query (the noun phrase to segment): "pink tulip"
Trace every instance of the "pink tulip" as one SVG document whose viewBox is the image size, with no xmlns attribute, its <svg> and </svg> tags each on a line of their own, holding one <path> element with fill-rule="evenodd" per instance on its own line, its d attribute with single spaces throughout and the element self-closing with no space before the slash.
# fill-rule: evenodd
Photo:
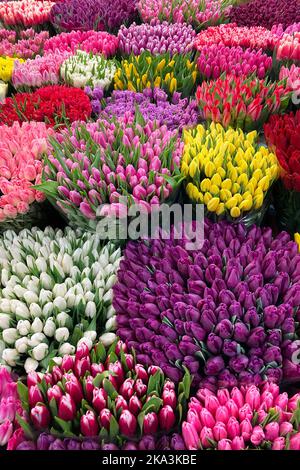
<svg viewBox="0 0 300 470">
<path fill-rule="evenodd" d="M 242 406 L 239 410 L 239 416 L 240 420 L 248 419 L 251 421 L 253 417 L 253 413 L 249 404 L 247 402 L 246 404 Z"/>
<path fill-rule="evenodd" d="M 213 428 L 216 422 L 216 421 L 212 414 L 205 408 L 203 408 L 200 412 L 200 418 L 202 425 L 211 428 Z"/>
<path fill-rule="evenodd" d="M 251 443 L 256 446 L 258 446 L 262 443 L 265 438 L 265 435 L 262 428 L 259 426 L 255 426 L 253 429 L 252 434 L 250 438 Z"/>
<path fill-rule="evenodd" d="M 38 402 L 43 402 L 44 400 L 42 393 L 39 388 L 38 385 L 35 385 L 30 387 L 28 393 L 29 403 L 30 407 L 34 407 Z"/>
<path fill-rule="evenodd" d="M 211 441 L 215 440 L 214 439 L 214 437 L 212 429 L 205 426 L 204 426 L 201 431 L 200 435 L 200 439 L 202 447 L 204 448 L 208 448 L 212 447 L 212 445 Z"/>
<path fill-rule="evenodd" d="M 219 401 L 216 396 L 212 395 L 210 395 L 205 398 L 205 408 L 209 411 L 213 416 L 220 405 Z"/>
<path fill-rule="evenodd" d="M 72 398 L 76 404 L 80 404 L 83 398 L 83 393 L 81 385 L 77 378 L 72 374 L 66 374 L 64 375 L 65 381 L 65 390 Z"/>
<path fill-rule="evenodd" d="M 119 392 L 126 400 L 128 400 L 133 396 L 134 392 L 134 388 L 133 388 L 135 384 L 134 385 L 134 380 L 130 378 L 129 378 L 125 380 L 121 386 Z M 144 385 L 141 380 L 142 386 L 144 386 Z M 139 378 L 138 380 L 140 380 Z"/>
<path fill-rule="evenodd" d="M 191 423 L 184 422 L 182 426 L 182 433 L 185 444 L 188 450 L 197 450 L 198 448 L 199 441 L 199 437 L 197 432 Z"/>
<path fill-rule="evenodd" d="M 50 422 L 51 418 L 50 413 L 46 406 L 43 404 L 39 404 L 32 408 L 30 412 L 30 417 L 32 422 L 35 427 L 39 430 L 47 428 Z"/>
<path fill-rule="evenodd" d="M 187 422 L 193 425 L 193 426 L 199 434 L 202 428 L 202 425 L 197 412 L 194 408 L 190 408 L 188 411 L 187 416 Z"/>
<path fill-rule="evenodd" d="M 264 429 L 265 434 L 265 438 L 270 441 L 274 441 L 278 436 L 279 438 L 279 424 L 276 422 L 271 422 L 266 425 Z"/>
<path fill-rule="evenodd" d="M 232 450 L 231 443 L 232 442 L 228 439 L 222 439 L 222 440 L 218 442 L 217 450 L 218 449 L 223 451 Z"/>
<path fill-rule="evenodd" d="M 237 405 L 233 399 L 229 399 L 225 405 L 229 412 L 231 416 L 238 417 L 239 415 L 239 409 Z"/>
<path fill-rule="evenodd" d="M 132 396 L 129 401 L 129 407 L 128 405 L 129 410 L 132 413 L 136 416 L 138 415 L 142 408 L 142 404 L 138 397 L 136 396 Z"/>
<path fill-rule="evenodd" d="M 227 427 L 228 436 L 231 440 L 232 439 L 235 437 L 240 435 L 240 425 L 237 419 L 233 416 L 232 415 L 229 419 L 226 427 Z"/>
<path fill-rule="evenodd" d="M 251 421 L 247 418 L 240 422 L 240 432 L 245 441 L 249 440 L 252 433 L 253 427 L 252 429 Z"/>
<path fill-rule="evenodd" d="M 160 410 L 158 415 L 160 427 L 162 430 L 169 431 L 172 429 L 175 423 L 176 419 L 174 412 L 170 405 L 164 405 Z"/>
<path fill-rule="evenodd" d="M 284 450 L 285 448 L 285 438 L 283 437 L 278 437 L 273 441 L 272 446 L 272 450 Z"/>
<path fill-rule="evenodd" d="M 133 437 L 135 434 L 137 425 L 137 421 L 134 415 L 128 410 L 123 410 L 119 418 L 119 423 L 120 433 L 127 437 Z"/>
<path fill-rule="evenodd" d="M 16 399 L 12 396 L 7 398 L 3 398 L 0 402 L 0 423 L 5 421 L 8 420 L 12 422 L 15 418 L 16 411 L 17 405 Z"/>
<path fill-rule="evenodd" d="M 245 398 L 245 402 L 249 404 L 249 405 L 252 410 L 256 410 L 259 408 L 260 404 L 260 393 L 257 387 L 255 386 L 250 386 L 246 392 Z"/>
<path fill-rule="evenodd" d="M 13 433 L 13 424 L 7 419 L 1 424 L 0 425 L 0 447 L 2 447 L 6 445 L 11 437 Z"/>
<path fill-rule="evenodd" d="M 89 357 L 83 357 L 82 359 L 78 360 L 76 358 L 75 362 L 74 371 L 75 375 L 79 378 L 84 377 L 85 373 L 90 370 L 91 365 Z"/>
<path fill-rule="evenodd" d="M 243 407 L 244 403 L 244 397 L 240 390 L 236 387 L 234 387 L 231 392 L 231 397 L 237 405 L 239 409 L 240 408 Z"/>
<path fill-rule="evenodd" d="M 73 371 L 74 365 L 74 359 L 73 357 L 69 355 L 65 355 L 62 360 L 61 366 L 61 370 L 64 372 L 68 372 Z"/>
<path fill-rule="evenodd" d="M 145 369 L 141 364 L 137 364 L 134 369 L 135 369 L 136 375 L 137 373 L 137 378 L 141 379 L 144 383 L 148 383 L 148 375 Z"/>
<path fill-rule="evenodd" d="M 103 389 L 102 388 L 100 389 L 95 388 L 93 391 L 93 396 L 92 403 L 95 410 L 96 410 L 99 414 L 102 409 L 106 408 L 107 404 L 107 392 Z M 116 408 L 118 409 L 117 406 L 117 402 L 116 404 Z"/>
<path fill-rule="evenodd" d="M 55 399 L 56 403 L 58 404 L 60 400 L 60 399 L 63 395 L 63 393 L 61 389 L 58 385 L 54 385 L 53 387 L 48 388 L 47 393 L 47 397 L 49 402 L 53 399 Z"/>
<path fill-rule="evenodd" d="M 133 389 L 136 393 L 139 398 L 143 397 L 146 393 L 147 389 L 147 385 L 143 383 L 141 379 L 137 379 L 134 385 Z"/>
<path fill-rule="evenodd" d="M 279 431 L 281 436 L 285 436 L 292 432 L 293 430 L 293 425 L 289 422 L 284 422 L 280 424 L 280 429 Z"/>
<path fill-rule="evenodd" d="M 99 418 L 100 423 L 101 427 L 105 428 L 105 429 L 109 430 L 110 426 L 110 422 L 111 420 L 112 414 L 109 409 L 105 408 L 100 411 Z"/>
<path fill-rule="evenodd" d="M 88 437 L 96 436 L 98 433 L 99 428 L 95 414 L 93 411 L 89 410 L 80 418 L 80 429 L 81 433 L 85 436 L 90 436 Z"/>
<path fill-rule="evenodd" d="M 300 432 L 297 433 L 292 436 L 291 436 L 290 440 L 290 444 L 289 449 L 292 450 L 300 450 Z"/>
<path fill-rule="evenodd" d="M 92 365 L 91 363 L 91 373 L 93 377 L 96 377 L 97 374 L 100 374 L 105 370 L 103 364 L 97 364 L 93 363 Z"/>
<path fill-rule="evenodd" d="M 95 376 L 90 375 L 86 377 L 84 381 L 84 389 L 86 398 L 88 401 L 92 401 L 93 396 L 93 392 L 95 388 L 94 383 L 93 385 L 94 377 Z"/>
<path fill-rule="evenodd" d="M 59 402 L 58 413 L 58 417 L 63 420 L 66 421 L 71 421 L 75 418 L 76 414 L 76 405 L 72 397 L 68 394 L 67 394 L 63 396 L 62 396 Z"/>
<path fill-rule="evenodd" d="M 237 436 L 235 436 L 232 440 L 231 447 L 232 445 L 232 450 L 244 450 L 245 448 L 245 443 L 243 437 Z"/>
<path fill-rule="evenodd" d="M 21 444 L 26 438 L 24 432 L 22 428 L 17 428 L 19 429 L 16 429 L 10 438 L 7 444 L 6 450 L 16 450 L 16 449 L 20 443 Z"/>
<path fill-rule="evenodd" d="M 150 412 L 145 415 L 143 423 L 143 434 L 146 435 L 152 435 L 156 433 L 158 429 L 159 423 L 158 417 L 156 413 L 154 412 Z"/>
<path fill-rule="evenodd" d="M 213 428 L 213 435 L 215 440 L 218 441 L 222 440 L 227 438 L 227 434 L 226 425 L 222 422 L 216 422 L 215 426 Z"/>
<path fill-rule="evenodd" d="M 55 384 L 60 381 L 61 381 L 63 375 L 61 370 L 58 366 L 54 366 L 52 369 L 52 371 L 51 376 L 50 376 L 53 380 Z"/>
<path fill-rule="evenodd" d="M 216 421 L 220 421 L 224 423 L 224 424 L 228 424 L 227 423 L 229 419 L 229 413 L 227 408 L 225 407 L 227 406 L 220 406 L 217 410 L 215 414 L 215 417 Z"/>
</svg>

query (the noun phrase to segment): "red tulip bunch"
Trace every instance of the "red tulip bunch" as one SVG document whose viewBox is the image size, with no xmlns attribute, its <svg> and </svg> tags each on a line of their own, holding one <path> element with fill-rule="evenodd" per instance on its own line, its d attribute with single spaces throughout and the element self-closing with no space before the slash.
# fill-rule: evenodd
<svg viewBox="0 0 300 470">
<path fill-rule="evenodd" d="M 188 450 L 207 449 L 230 450 L 264 449 L 269 450 L 300 450 L 300 428 L 299 424 L 300 412 L 300 393 L 295 395 L 289 399 L 287 393 L 280 393 L 278 385 L 267 383 L 258 388 L 254 385 L 240 388 L 235 387 L 230 391 L 226 389 L 219 389 L 216 394 L 205 388 L 199 389 L 196 397 L 191 398 L 187 415 L 187 421 L 183 423 L 182 428 L 183 437 Z"/>
<path fill-rule="evenodd" d="M 12 125 L 16 120 L 20 123 L 24 121 L 30 121 L 45 122 L 48 126 L 63 125 L 78 120 L 85 120 L 90 117 L 92 110 L 89 98 L 82 89 L 63 86 L 51 85 L 39 89 L 33 93 L 18 93 L 11 97 L 6 99 L 5 103 L 0 105 L 0 124 Z"/>
<path fill-rule="evenodd" d="M 211 121 L 221 123 L 226 129 L 230 126 L 235 128 L 238 127 L 246 131 L 251 131 L 255 129 L 259 129 L 271 114 L 279 113 L 285 110 L 290 100 L 291 92 L 284 82 L 270 82 L 253 77 L 247 78 L 241 76 L 237 77 L 225 74 L 215 81 L 203 82 L 197 89 L 196 96 L 200 110 L 200 116 L 204 119 Z"/>
<path fill-rule="evenodd" d="M 276 49 L 276 56 L 277 60 L 290 60 L 298 62 L 300 61 L 300 32 L 296 32 L 292 34 L 284 34 L 281 40 L 280 40 Z"/>
<path fill-rule="evenodd" d="M 228 23 L 230 24 L 225 24 L 215 27 L 210 27 L 200 32 L 197 36 L 194 45 L 197 50 L 201 50 L 202 46 L 214 44 L 229 46 L 229 47 L 240 46 L 246 48 L 269 50 L 273 50 L 278 41 L 278 36 L 267 29 L 259 26 L 251 27 L 239 27 L 234 23 Z"/>
<path fill-rule="evenodd" d="M 287 189 L 300 192 L 300 141 L 299 137 L 300 133 L 300 111 L 298 111 L 294 114 L 292 113 L 279 116 L 272 116 L 269 121 L 264 127 L 264 131 L 267 142 L 270 148 L 272 148 L 276 154 L 282 169 L 282 179 L 284 184 Z"/>
<path fill-rule="evenodd" d="M 44 375 L 43 379 L 35 373 L 29 373 L 27 377 L 27 386 L 19 382 L 18 389 L 24 408 L 29 410 L 29 423 L 33 432 L 49 429 L 64 436 L 83 437 L 97 437 L 102 441 L 114 443 L 121 445 L 124 441 L 148 435 L 153 435 L 161 431 L 167 434 L 180 423 L 182 407 L 186 407 L 190 386 L 190 377 L 188 373 L 178 389 L 172 381 L 167 380 L 159 367 L 152 366 L 147 369 L 136 363 L 133 355 L 129 353 L 125 344 L 119 341 L 114 343 L 107 352 L 101 342 L 90 353 L 86 343 L 80 343 L 75 356 L 64 356 L 60 366 L 54 364 L 50 371 Z M 25 423 L 20 419 L 20 423 L 23 427 Z"/>
</svg>

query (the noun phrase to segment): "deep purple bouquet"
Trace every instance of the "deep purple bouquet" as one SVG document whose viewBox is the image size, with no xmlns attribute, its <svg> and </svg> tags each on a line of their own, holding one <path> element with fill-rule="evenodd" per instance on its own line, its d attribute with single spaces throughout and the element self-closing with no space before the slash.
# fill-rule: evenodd
<svg viewBox="0 0 300 470">
<path fill-rule="evenodd" d="M 117 90 L 113 91 L 112 95 L 103 101 L 103 91 L 97 88 L 93 90 L 87 87 L 85 90 L 91 98 L 92 109 L 94 113 L 109 118 L 114 117 L 120 117 L 129 112 L 133 114 L 138 110 L 146 121 L 157 121 L 161 124 L 166 125 L 169 130 L 174 130 L 179 129 L 181 132 L 184 127 L 195 125 L 198 119 L 198 110 L 196 101 L 185 98 L 181 98 L 181 94 L 176 92 L 173 94 L 171 102 L 168 101 L 168 97 L 164 90 L 157 88 L 151 89 L 147 88 L 141 93 L 127 90 L 121 91 Z"/>
<path fill-rule="evenodd" d="M 295 332 L 300 300 L 300 256 L 297 245 L 285 231 L 273 239 L 271 229 L 254 226 L 248 231 L 242 224 L 231 225 L 225 222 L 214 224 L 206 219 L 204 242 L 201 250 L 187 251 L 185 239 L 160 239 L 128 243 L 119 270 L 117 283 L 114 288 L 114 307 L 117 313 L 118 335 L 127 342 L 127 346 L 136 348 L 138 362 L 145 365 L 156 364 L 174 381 L 180 380 L 185 367 L 194 375 L 194 384 L 209 387 L 230 387 L 238 385 L 260 384 L 263 379 L 278 383 L 284 378 L 300 378 L 299 366 L 293 364 L 290 359 L 297 345 Z"/>
<path fill-rule="evenodd" d="M 114 31 L 118 29 L 121 24 L 125 24 L 130 22 L 136 17 L 136 0 L 64 0 L 66 1 L 56 3 L 51 11 L 50 20 L 55 28 L 60 32 L 69 32 L 73 30 L 89 31 L 90 30 L 103 31 Z"/>
<path fill-rule="evenodd" d="M 233 7 L 230 14 L 230 21 L 235 22 L 240 26 L 261 26 L 270 29 L 275 25 L 282 24 L 284 28 L 286 28 L 293 23 L 300 21 L 300 15 L 299 0 L 252 0 L 252 1 Z"/>
<path fill-rule="evenodd" d="M 170 24 L 167 22 L 159 22 L 154 20 L 151 25 L 145 24 L 137 25 L 134 23 L 128 28 L 124 25 L 122 25 L 118 33 L 119 45 L 121 52 L 129 55 L 133 52 L 136 56 L 145 50 L 149 51 L 153 54 L 163 54 L 168 51 L 172 55 L 176 53 L 185 54 L 191 51 L 193 47 L 193 42 L 196 34 L 191 25 L 177 23 L 175 24 Z"/>
</svg>

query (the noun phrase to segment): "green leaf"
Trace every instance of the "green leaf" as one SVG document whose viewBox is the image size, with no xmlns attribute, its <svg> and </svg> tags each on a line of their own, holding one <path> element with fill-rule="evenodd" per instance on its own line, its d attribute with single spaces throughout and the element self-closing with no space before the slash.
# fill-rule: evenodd
<svg viewBox="0 0 300 470">
<path fill-rule="evenodd" d="M 29 407 L 28 392 L 28 387 L 20 381 L 18 381 L 17 386 L 18 393 L 23 406 L 26 411 L 29 411 Z"/>
<path fill-rule="evenodd" d="M 104 439 L 103 440 L 107 441 L 109 434 L 108 436 L 108 431 L 103 427 L 102 427 L 99 434 L 100 439 Z"/>
<path fill-rule="evenodd" d="M 112 399 L 116 399 L 118 395 L 118 394 L 111 382 L 106 378 L 103 381 L 103 387 L 104 389 L 107 393 Z"/>
<path fill-rule="evenodd" d="M 139 413 L 139 414 L 137 419 L 141 434 L 142 434 L 143 430 L 143 424 L 145 416 L 145 414 L 146 413 L 143 412 Z"/>
<path fill-rule="evenodd" d="M 163 375 L 159 369 L 155 374 L 150 376 L 148 384 L 147 393 L 148 396 L 154 392 L 157 392 L 158 395 L 160 395 L 160 390 L 162 385 Z"/>
<path fill-rule="evenodd" d="M 47 196 L 53 197 L 56 198 L 58 193 L 58 189 L 57 191 L 58 186 L 58 182 L 49 180 L 37 185 L 33 185 L 32 188 L 38 190 L 42 192 Z"/>
<path fill-rule="evenodd" d="M 186 399 L 188 400 L 190 396 L 190 392 L 192 380 L 192 378 L 187 368 L 185 367 L 184 366 L 185 374 L 182 381 L 183 385 L 183 389 L 185 396 Z"/>
<path fill-rule="evenodd" d="M 116 374 L 114 372 L 110 371 L 105 371 L 101 373 L 99 373 L 97 374 L 93 381 L 93 385 L 97 388 L 99 388 L 102 384 L 103 380 L 109 377 L 110 376 L 116 376 Z"/>
<path fill-rule="evenodd" d="M 33 441 L 35 440 L 34 434 L 28 423 L 17 413 L 16 416 L 17 420 L 24 432 L 27 438 L 28 438 Z"/>
<path fill-rule="evenodd" d="M 56 416 L 54 418 L 55 422 L 59 425 L 63 432 L 66 433 L 70 432 L 71 430 L 72 423 L 68 421 L 68 422 L 65 421 L 61 419 Z"/>
<path fill-rule="evenodd" d="M 110 439 L 113 440 L 118 436 L 119 432 L 119 426 L 117 421 L 113 415 L 110 420 L 110 424 L 109 435 Z"/>
<path fill-rule="evenodd" d="M 161 407 L 163 403 L 163 400 L 155 396 L 153 396 L 145 403 L 142 409 L 142 413 L 143 412 L 146 414 L 150 412 L 153 412 L 158 413 L 158 412 Z"/>
<path fill-rule="evenodd" d="M 57 406 L 55 398 L 52 398 L 49 403 L 50 410 L 53 417 L 55 418 L 57 416 L 58 412 Z"/>
</svg>

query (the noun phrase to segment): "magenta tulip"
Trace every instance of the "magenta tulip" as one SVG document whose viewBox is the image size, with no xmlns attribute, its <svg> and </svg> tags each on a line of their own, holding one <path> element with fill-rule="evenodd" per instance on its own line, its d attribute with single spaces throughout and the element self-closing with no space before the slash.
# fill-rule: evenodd
<svg viewBox="0 0 300 470">
<path fill-rule="evenodd" d="M 182 432 L 184 441 L 186 446 L 188 450 L 197 450 L 198 448 L 199 441 L 199 437 L 197 432 L 192 424 L 185 422 L 184 422 L 182 426 Z"/>
<path fill-rule="evenodd" d="M 95 410 L 96 410 L 99 414 L 102 409 L 106 408 L 107 404 L 107 394 L 105 390 L 103 389 L 99 389 L 95 388 L 93 391 L 93 396 L 92 403 Z"/>
<path fill-rule="evenodd" d="M 62 396 L 59 402 L 58 413 L 58 417 L 63 420 L 66 421 L 71 421 L 75 418 L 76 414 L 76 405 L 72 397 L 68 394 L 67 394 L 63 396 Z"/>
<path fill-rule="evenodd" d="M 98 427 L 97 419 L 94 412 L 90 410 L 89 410 L 84 414 L 86 415 L 81 416 L 80 421 L 80 429 L 81 433 L 85 436 L 92 437 L 97 435 L 99 430 L 99 425 Z"/>
<path fill-rule="evenodd" d="M 99 415 L 99 419 L 101 426 L 108 430 L 109 430 L 110 426 L 110 422 L 111 420 L 112 414 L 109 409 L 105 408 L 106 409 L 102 409 Z"/>
<path fill-rule="evenodd" d="M 60 399 L 63 395 L 63 393 L 61 389 L 58 385 L 54 385 L 54 386 L 49 388 L 47 391 L 47 396 L 49 403 L 53 397 L 58 405 Z"/>
<path fill-rule="evenodd" d="M 39 430 L 47 428 L 50 422 L 51 418 L 50 413 L 46 406 L 43 404 L 39 404 L 32 408 L 30 412 L 30 417 L 32 422 L 35 427 Z"/>
<path fill-rule="evenodd" d="M 158 429 L 159 422 L 157 414 L 153 412 L 150 412 L 145 415 L 143 423 L 143 433 L 146 435 L 151 434 L 151 435 L 156 433 Z"/>
<path fill-rule="evenodd" d="M 170 431 L 174 425 L 176 420 L 176 418 L 174 412 L 170 405 L 164 405 L 159 412 L 159 422 L 161 430 Z"/>
<path fill-rule="evenodd" d="M 134 415 L 128 410 L 124 410 L 121 414 L 119 419 L 119 423 L 120 433 L 127 437 L 133 437 L 135 434 L 137 425 L 137 421 Z"/>
</svg>

